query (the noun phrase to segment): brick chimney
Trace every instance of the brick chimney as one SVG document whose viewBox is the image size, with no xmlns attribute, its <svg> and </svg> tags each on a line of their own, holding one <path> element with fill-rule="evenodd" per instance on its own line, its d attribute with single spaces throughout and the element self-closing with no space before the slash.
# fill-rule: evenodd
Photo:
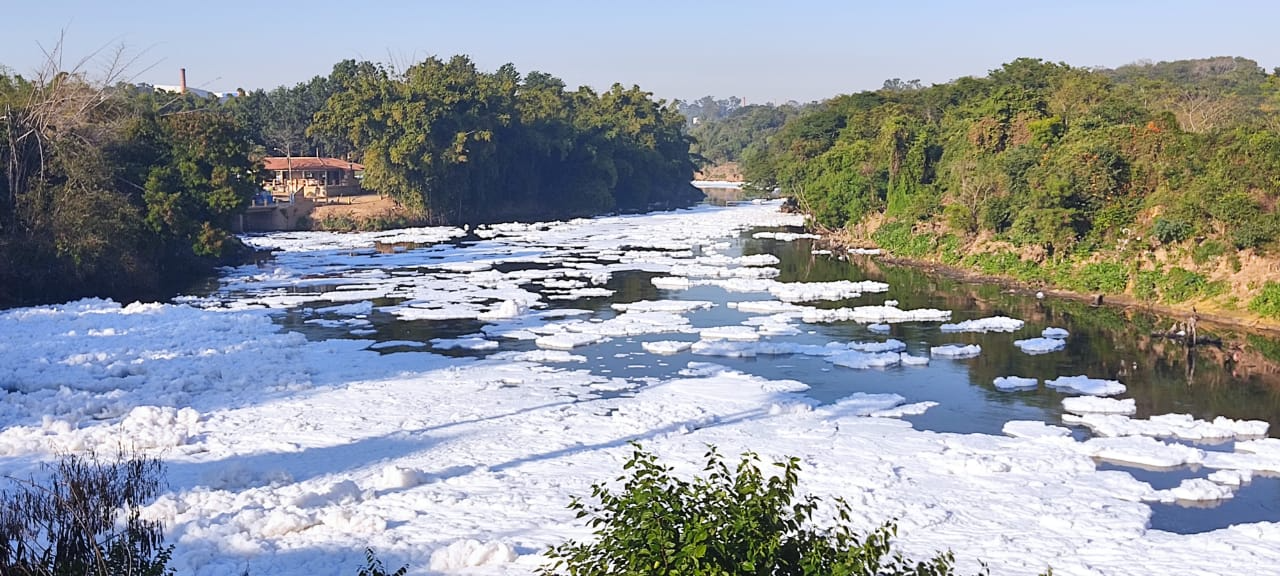
<svg viewBox="0 0 1280 576">
<path fill-rule="evenodd" d="M 182 94 L 186 94 L 187 90 L 186 73 L 185 68 L 180 68 L 180 88 L 179 92 Z"/>
</svg>

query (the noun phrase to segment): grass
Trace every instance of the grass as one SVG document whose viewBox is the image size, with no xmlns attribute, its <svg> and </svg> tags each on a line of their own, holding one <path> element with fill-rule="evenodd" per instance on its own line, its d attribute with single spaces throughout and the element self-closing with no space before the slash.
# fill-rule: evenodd
<svg viewBox="0 0 1280 576">
<path fill-rule="evenodd" d="M 1248 306 L 1249 310 L 1264 317 L 1280 319 L 1280 282 L 1274 281 L 1267 281 L 1262 287 L 1260 293 L 1251 300 Z"/>
</svg>

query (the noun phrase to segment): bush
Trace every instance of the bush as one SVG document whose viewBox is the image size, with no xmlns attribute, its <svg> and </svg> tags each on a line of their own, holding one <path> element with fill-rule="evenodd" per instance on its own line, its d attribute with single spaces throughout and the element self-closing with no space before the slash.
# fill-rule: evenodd
<svg viewBox="0 0 1280 576">
<path fill-rule="evenodd" d="M 1180 242 L 1189 238 L 1193 231 L 1192 226 L 1186 222 L 1180 219 L 1173 219 L 1157 218 L 1154 223 L 1152 233 L 1161 243 L 1168 244 Z"/>
<path fill-rule="evenodd" d="M 951 234 L 945 234 L 938 238 L 938 248 L 939 256 L 942 262 L 949 265 L 954 265 L 959 264 L 962 258 L 961 251 L 962 244 L 960 238 Z"/>
<path fill-rule="evenodd" d="M 1250 334 L 1245 337 L 1249 345 L 1265 358 L 1273 362 L 1280 363 L 1280 341 L 1273 340 L 1259 335 Z"/>
<path fill-rule="evenodd" d="M 337 232 L 353 232 L 359 230 L 359 224 L 354 217 L 349 214 L 340 213 L 327 215 L 314 224 L 314 229 L 319 230 Z"/>
<path fill-rule="evenodd" d="M 1164 300 L 1171 303 L 1179 303 L 1202 295 L 1211 290 L 1211 286 L 1202 275 L 1187 270 L 1180 267 L 1173 267 L 1165 276 L 1161 291 Z"/>
<path fill-rule="evenodd" d="M 1238 249 L 1258 248 L 1274 240 L 1280 230 L 1280 226 L 1276 221 L 1276 216 L 1260 213 L 1255 213 L 1233 226 L 1230 235 L 1233 243 Z"/>
<path fill-rule="evenodd" d="M 1280 282 L 1272 281 L 1267 281 L 1263 286 L 1261 292 L 1251 300 L 1248 306 L 1249 310 L 1262 316 L 1273 318 L 1280 318 Z"/>
<path fill-rule="evenodd" d="M 619 494 L 600 484 L 593 485 L 592 496 L 599 504 L 589 505 L 575 498 L 569 506 L 595 530 L 596 541 L 589 543 L 569 542 L 552 548 L 548 554 L 555 562 L 540 571 L 545 576 L 564 573 L 577 576 L 676 574 L 685 576 L 757 574 L 762 575 L 952 575 L 954 557 L 948 552 L 916 564 L 891 549 L 897 529 L 889 522 L 862 538 L 849 529 L 850 507 L 842 499 L 835 499 L 836 518 L 832 529 L 820 530 L 813 526 L 812 518 L 820 499 L 809 495 L 795 502 L 799 467 L 797 458 L 775 463 L 779 475 L 768 478 L 760 469 L 758 456 L 747 453 L 733 472 L 713 447 L 706 454 L 706 477 L 687 481 L 672 477 L 671 470 L 638 446 L 623 468 L 631 474 L 617 479 L 624 484 Z"/>
<path fill-rule="evenodd" d="M 1133 291 L 1135 297 L 1144 302 L 1151 302 L 1156 300 L 1158 295 L 1158 287 L 1164 282 L 1163 275 L 1158 271 L 1139 271 L 1136 275 Z"/>
<path fill-rule="evenodd" d="M 1051 269 L 1044 265 L 1032 261 L 1022 260 L 1017 254 L 1006 251 L 982 253 L 967 256 L 960 261 L 963 265 L 976 268 L 985 274 L 996 276 L 1009 276 L 1024 282 L 1043 281 L 1048 278 L 1047 271 Z"/>
<path fill-rule="evenodd" d="M 967 234 L 973 233 L 977 231 L 980 223 L 978 217 L 978 213 L 973 209 L 963 204 L 956 203 L 946 205 L 943 211 L 943 215 L 948 227 L 952 230 Z"/>
<path fill-rule="evenodd" d="M 995 232 L 1004 232 L 1012 223 L 1012 211 L 1009 197 L 997 196 L 984 199 L 978 209 L 978 218 L 981 228 Z"/>
<path fill-rule="evenodd" d="M 1068 287 L 1090 292 L 1101 292 L 1109 294 L 1123 293 L 1128 283 L 1128 270 L 1124 264 L 1109 262 L 1095 262 L 1083 266 L 1068 278 Z"/>
<path fill-rule="evenodd" d="M 393 572 L 386 572 L 384 565 L 371 548 L 366 548 L 365 552 L 366 560 L 366 566 L 361 569 L 356 576 L 403 576 L 407 573 L 408 567 L 404 566 Z"/>
<path fill-rule="evenodd" d="M 915 258 L 925 257 L 932 253 L 935 245 L 935 238 L 928 234 L 918 234 L 913 231 L 913 225 L 908 222 L 895 221 L 884 224 L 872 234 L 872 238 L 878 246 L 894 255 Z"/>
<path fill-rule="evenodd" d="M 42 470 L 49 475 L 46 479 L 15 480 L 15 487 L 0 494 L 0 574 L 66 576 L 162 576 L 174 574 L 167 564 L 173 547 L 163 547 L 163 530 L 161 524 L 140 518 L 139 508 L 157 495 L 163 476 L 163 465 L 156 459 L 118 455 L 114 461 L 104 462 L 91 453 L 87 456 L 65 456 L 56 465 L 44 464 Z"/>
<path fill-rule="evenodd" d="M 1208 240 L 1195 247 L 1192 251 L 1192 259 L 1195 264 L 1199 265 L 1203 265 L 1211 260 L 1226 254 L 1226 246 L 1220 242 L 1213 240 Z"/>
</svg>

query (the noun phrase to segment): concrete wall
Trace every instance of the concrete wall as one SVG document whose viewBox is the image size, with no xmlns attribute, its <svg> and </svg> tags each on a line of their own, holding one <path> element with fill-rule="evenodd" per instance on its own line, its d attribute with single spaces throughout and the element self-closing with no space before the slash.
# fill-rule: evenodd
<svg viewBox="0 0 1280 576">
<path fill-rule="evenodd" d="M 308 228 L 307 220 L 314 207 L 314 201 L 299 194 L 295 196 L 295 202 L 278 203 L 265 206 L 253 206 L 249 208 L 233 222 L 233 232 L 260 232 L 294 230 L 304 230 Z"/>
</svg>

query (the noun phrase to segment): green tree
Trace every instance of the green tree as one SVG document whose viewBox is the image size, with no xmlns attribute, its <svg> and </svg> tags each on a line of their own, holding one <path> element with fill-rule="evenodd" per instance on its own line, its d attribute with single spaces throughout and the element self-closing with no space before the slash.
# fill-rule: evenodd
<svg viewBox="0 0 1280 576">
<path fill-rule="evenodd" d="M 940 575 L 953 573 L 953 556 L 948 552 L 918 563 L 893 550 L 896 527 L 890 522 L 863 536 L 849 528 L 851 509 L 844 500 L 834 500 L 833 528 L 817 528 L 814 517 L 821 501 L 815 496 L 798 497 L 799 462 L 796 458 L 774 464 L 776 475 L 763 473 L 757 456 L 747 453 L 733 470 L 713 448 L 706 455 L 705 477 L 689 481 L 672 476 L 672 468 L 659 464 L 655 456 L 637 447 L 623 467 L 630 474 L 616 479 L 622 485 L 618 493 L 601 483 L 592 487 L 593 504 L 575 498 L 569 506 L 595 530 L 595 540 L 588 543 L 567 542 L 548 551 L 554 563 L 542 570 L 542 574 L 599 575 L 808 575 L 839 576 L 866 575 Z"/>
</svg>

